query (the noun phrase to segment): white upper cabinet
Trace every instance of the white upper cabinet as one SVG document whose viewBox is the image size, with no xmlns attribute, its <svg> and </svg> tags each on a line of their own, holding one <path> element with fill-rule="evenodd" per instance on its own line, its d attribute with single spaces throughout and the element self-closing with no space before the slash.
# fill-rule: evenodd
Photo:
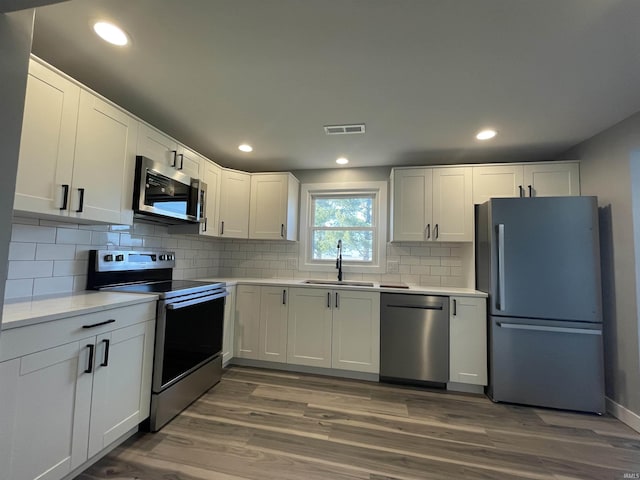
<svg viewBox="0 0 640 480">
<path fill-rule="evenodd" d="M 250 210 L 249 219 L 249 238 L 258 239 L 289 240 L 293 241 L 297 240 L 299 186 L 299 182 L 291 173 L 258 173 L 251 176 Z"/>
<path fill-rule="evenodd" d="M 481 204 L 492 198 L 528 197 L 559 196 L 576 196 L 580 194 L 579 177 L 579 162 L 544 162 L 540 163 L 484 165 L 473 167 L 473 204 Z"/>
<path fill-rule="evenodd" d="M 161 162 L 172 167 L 176 168 L 176 158 L 178 146 L 177 142 L 160 131 L 141 122 L 139 131 L 137 149 L 136 154 L 152 159 L 157 162 Z"/>
<path fill-rule="evenodd" d="M 25 105 L 14 209 L 51 216 L 69 216 L 80 222 L 132 223 L 133 215 L 131 208 L 133 173 L 138 122 L 124 111 L 81 88 L 54 71 L 31 59 Z"/>
<path fill-rule="evenodd" d="M 471 169 L 467 167 L 443 167 L 441 168 L 416 168 L 396 169 L 392 170 L 392 220 L 391 241 L 473 241 L 473 207 L 471 195 Z"/>
<path fill-rule="evenodd" d="M 80 91 L 79 87 L 63 77 L 31 59 L 29 67 L 17 177 L 14 209 L 24 211 L 54 215 L 66 215 L 68 210 L 65 204 L 65 192 L 67 197 L 67 205 L 72 176 Z"/>
<path fill-rule="evenodd" d="M 133 175 L 138 122 L 122 110 L 116 108 L 87 91 L 81 91 L 76 142 L 69 216 L 78 219 L 94 220 L 111 223 L 132 223 L 133 217 L 131 206 Z"/>
<path fill-rule="evenodd" d="M 177 151 L 175 168 L 185 174 L 190 176 L 192 178 L 201 179 L 201 170 L 205 161 L 203 157 L 195 152 L 182 145 L 179 145 Z"/>
<path fill-rule="evenodd" d="M 218 232 L 220 237 L 239 238 L 248 238 L 249 230 L 249 213 L 251 178 L 251 174 L 233 170 L 223 169 L 221 178 L 219 220 Z"/>
</svg>

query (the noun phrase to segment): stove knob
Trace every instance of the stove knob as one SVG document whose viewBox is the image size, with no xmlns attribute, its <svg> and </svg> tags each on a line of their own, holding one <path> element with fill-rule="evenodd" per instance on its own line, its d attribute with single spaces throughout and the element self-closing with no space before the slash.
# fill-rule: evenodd
<svg viewBox="0 0 640 480">
<path fill-rule="evenodd" d="M 167 260 L 167 256 L 165 255 L 160 255 L 159 258 L 160 261 L 164 261 Z"/>
<path fill-rule="evenodd" d="M 108 254 L 104 256 L 104 261 L 107 262 L 112 262 L 113 260 L 113 256 L 112 254 Z"/>
<path fill-rule="evenodd" d="M 167 255 L 167 259 L 171 261 L 172 260 L 174 260 L 174 255 L 170 254 L 171 255 Z"/>
<path fill-rule="evenodd" d="M 118 261 L 124 261 L 124 255 L 122 254 L 118 254 L 117 256 L 116 254 L 115 260 Z"/>
</svg>

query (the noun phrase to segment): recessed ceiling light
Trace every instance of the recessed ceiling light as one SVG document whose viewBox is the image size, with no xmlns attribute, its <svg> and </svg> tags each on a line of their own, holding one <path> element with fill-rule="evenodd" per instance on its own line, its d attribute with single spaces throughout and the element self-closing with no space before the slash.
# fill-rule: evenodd
<svg viewBox="0 0 640 480">
<path fill-rule="evenodd" d="M 123 46 L 128 44 L 128 38 L 124 31 L 115 25 L 108 22 L 101 22 L 94 23 L 93 30 L 104 40 L 112 44 L 119 46 Z"/>
<path fill-rule="evenodd" d="M 495 130 L 491 129 L 485 129 L 476 134 L 476 138 L 479 140 L 487 140 L 492 138 L 496 136 L 497 132 Z"/>
<path fill-rule="evenodd" d="M 238 146 L 238 149 L 243 152 L 252 152 L 253 149 L 252 146 L 251 146 L 247 144 L 242 144 Z"/>
<path fill-rule="evenodd" d="M 345 164 L 349 163 L 349 161 L 348 159 L 344 157 L 339 157 L 341 158 L 336 159 L 336 163 L 341 165 L 345 165 Z"/>
</svg>

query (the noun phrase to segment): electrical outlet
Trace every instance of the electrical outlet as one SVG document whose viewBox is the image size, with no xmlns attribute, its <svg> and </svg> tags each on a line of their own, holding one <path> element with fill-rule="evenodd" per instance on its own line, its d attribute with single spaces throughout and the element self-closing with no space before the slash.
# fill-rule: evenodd
<svg viewBox="0 0 640 480">
<path fill-rule="evenodd" d="M 292 258 L 290 258 L 286 260 L 286 268 L 290 270 L 296 270 L 297 268 L 297 260 Z"/>
<path fill-rule="evenodd" d="M 398 273 L 399 273 L 399 262 L 397 261 L 388 261 L 387 264 L 387 273 L 391 274 Z"/>
</svg>

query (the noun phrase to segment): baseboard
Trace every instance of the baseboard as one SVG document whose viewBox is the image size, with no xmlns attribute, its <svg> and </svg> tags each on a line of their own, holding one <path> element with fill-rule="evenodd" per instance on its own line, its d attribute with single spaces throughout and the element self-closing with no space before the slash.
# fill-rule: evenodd
<svg viewBox="0 0 640 480">
<path fill-rule="evenodd" d="M 480 385 L 459 383 L 460 382 L 447 382 L 447 391 L 448 391 L 477 394 L 484 395 L 484 386 Z"/>
<path fill-rule="evenodd" d="M 315 367 L 257 360 L 233 357 L 228 363 L 229 366 L 233 365 L 262 368 L 266 368 L 291 372 L 314 374 L 337 377 L 377 382 L 379 381 L 379 375 L 377 374 L 344 370 L 328 368 Z"/>
<path fill-rule="evenodd" d="M 631 428 L 640 433 L 640 415 L 633 412 L 619 404 L 607 397 L 605 397 L 606 403 L 606 411 Z"/>
</svg>

